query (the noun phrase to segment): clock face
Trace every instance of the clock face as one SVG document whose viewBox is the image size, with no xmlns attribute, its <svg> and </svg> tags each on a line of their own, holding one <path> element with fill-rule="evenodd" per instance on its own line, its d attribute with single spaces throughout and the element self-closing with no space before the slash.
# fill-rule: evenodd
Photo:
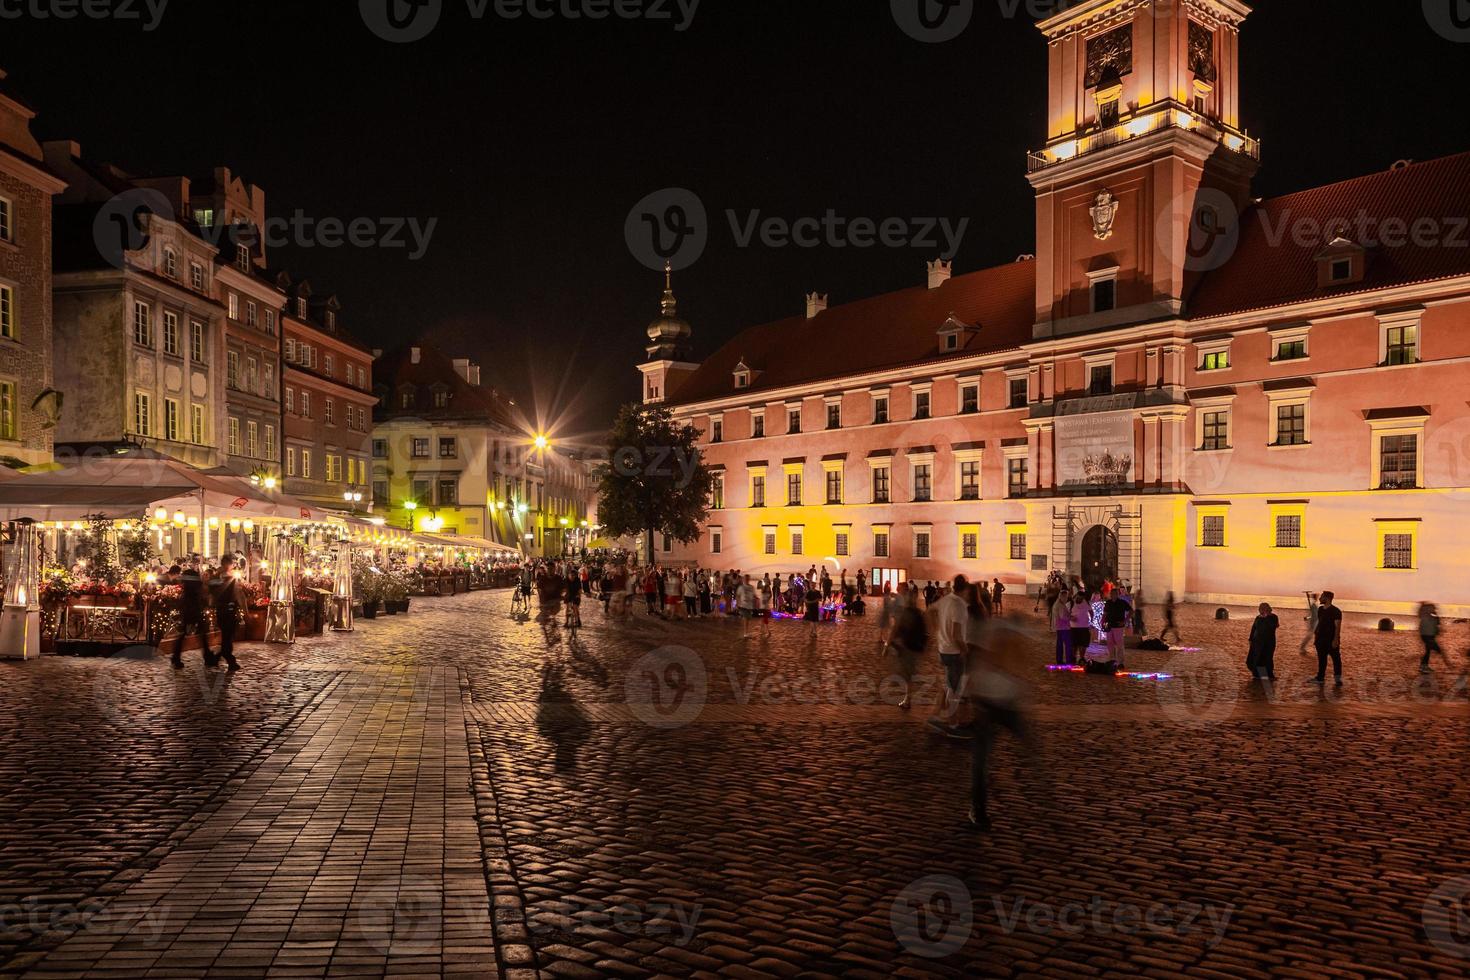
<svg viewBox="0 0 1470 980">
<path fill-rule="evenodd" d="M 1216 78 L 1215 45 L 1215 31 L 1195 21 L 1189 21 L 1189 49 L 1190 69 L 1196 78 L 1205 81 L 1212 81 Z"/>
<path fill-rule="evenodd" d="M 1105 80 L 1113 81 L 1132 72 L 1133 63 L 1133 38 L 1132 25 L 1128 24 L 1092 38 L 1087 41 L 1087 57 L 1086 86 L 1093 89 Z"/>
</svg>

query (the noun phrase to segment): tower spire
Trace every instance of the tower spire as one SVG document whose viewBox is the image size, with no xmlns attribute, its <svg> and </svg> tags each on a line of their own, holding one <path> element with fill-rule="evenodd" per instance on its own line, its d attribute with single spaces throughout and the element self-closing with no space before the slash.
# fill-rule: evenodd
<svg viewBox="0 0 1470 980">
<path fill-rule="evenodd" d="M 665 288 L 661 304 L 662 314 L 666 317 L 675 317 L 677 310 L 677 302 L 672 287 L 672 266 L 671 261 L 666 261 L 665 270 Z"/>
</svg>

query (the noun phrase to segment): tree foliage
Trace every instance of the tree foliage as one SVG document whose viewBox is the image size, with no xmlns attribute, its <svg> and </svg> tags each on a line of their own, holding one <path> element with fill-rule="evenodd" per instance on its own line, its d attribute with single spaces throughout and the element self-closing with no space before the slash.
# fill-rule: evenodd
<svg viewBox="0 0 1470 980">
<path fill-rule="evenodd" d="M 653 561 L 653 535 L 660 532 L 684 544 L 696 541 L 707 518 L 713 478 L 696 443 L 701 433 L 691 425 L 675 422 L 670 409 L 629 404 L 620 409 L 607 444 L 607 461 L 599 470 L 599 521 L 606 526 L 609 536 L 647 535 L 647 560 Z"/>
</svg>

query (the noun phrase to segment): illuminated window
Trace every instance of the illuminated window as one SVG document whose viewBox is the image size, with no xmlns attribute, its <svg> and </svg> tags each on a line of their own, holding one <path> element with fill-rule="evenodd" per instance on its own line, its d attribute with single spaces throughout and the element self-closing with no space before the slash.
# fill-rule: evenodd
<svg viewBox="0 0 1470 980">
<path fill-rule="evenodd" d="M 764 545 L 764 554 L 769 555 L 776 555 L 777 537 L 776 532 L 774 528 L 766 528 L 763 533 Z"/>
<path fill-rule="evenodd" d="M 1387 365 L 1402 365 L 1415 363 L 1417 359 L 1417 325 L 1388 326 L 1385 332 L 1385 357 L 1383 363 Z"/>
<path fill-rule="evenodd" d="M 430 443 L 428 438 L 412 438 L 412 457 L 418 459 L 425 459 L 429 458 L 429 447 Z"/>
<path fill-rule="evenodd" d="M 1204 355 L 1201 362 L 1200 371 L 1216 371 L 1228 369 L 1230 365 L 1230 356 L 1228 351 L 1214 351 Z"/>
<path fill-rule="evenodd" d="M 190 337 L 191 359 L 196 363 L 205 363 L 205 341 L 203 324 L 198 321 L 190 321 Z"/>
<path fill-rule="evenodd" d="M 790 472 L 787 474 L 788 494 L 788 506 L 799 506 L 802 501 L 802 475 L 798 472 Z"/>
<path fill-rule="evenodd" d="M 228 451 L 230 455 L 240 456 L 240 424 L 238 418 L 230 417 L 229 422 Z"/>
<path fill-rule="evenodd" d="M 139 435 L 147 436 L 152 434 L 151 397 L 148 393 L 136 392 L 134 402 L 134 432 Z"/>
<path fill-rule="evenodd" d="M 286 454 L 286 475 L 294 478 L 297 474 L 297 460 L 296 449 L 288 446 Z"/>
<path fill-rule="evenodd" d="M 258 307 L 256 302 L 249 300 L 246 304 L 246 323 L 253 327 L 258 325 Z"/>
<path fill-rule="evenodd" d="M 796 555 L 800 555 L 804 554 L 804 527 L 793 527 L 790 532 L 791 536 L 791 554 Z"/>
<path fill-rule="evenodd" d="M 206 441 L 205 416 L 204 406 L 197 404 L 192 404 L 190 408 L 191 413 L 190 426 L 190 441 L 197 445 L 203 445 Z"/>
<path fill-rule="evenodd" d="M 276 431 L 273 425 L 267 424 L 264 428 L 264 454 L 265 458 L 274 460 L 276 454 Z"/>
<path fill-rule="evenodd" d="M 13 218 L 12 203 L 9 199 L 0 197 L 0 240 L 13 241 Z"/>
<path fill-rule="evenodd" d="M 13 290 L 7 286 L 0 286 L 0 337 L 8 339 L 16 339 L 16 333 L 14 299 Z"/>
<path fill-rule="evenodd" d="M 312 455 L 311 451 L 303 448 L 300 452 L 300 476 L 304 479 L 310 479 L 312 475 Z"/>
<path fill-rule="evenodd" d="M 845 529 L 838 529 L 835 533 L 835 554 L 839 557 L 847 557 L 850 553 L 850 530 Z"/>
<path fill-rule="evenodd" d="M 164 438 L 170 441 L 179 441 L 179 409 L 178 402 L 172 399 L 164 399 Z"/>
<path fill-rule="evenodd" d="M 873 548 L 875 557 L 884 558 L 889 557 L 890 550 L 889 543 L 889 531 L 885 528 L 881 529 L 874 529 L 874 544 Z"/>
<path fill-rule="evenodd" d="M 458 481 L 454 479 L 440 479 L 438 483 L 438 502 L 440 506 L 458 506 Z"/>
<path fill-rule="evenodd" d="M 964 560 L 974 560 L 978 558 L 978 527 L 961 527 L 959 531 L 960 551 L 960 557 Z"/>
<path fill-rule="evenodd" d="M 453 437 L 441 437 L 438 442 L 439 459 L 455 459 L 458 455 L 457 439 Z"/>
<path fill-rule="evenodd" d="M 1226 518 L 1223 512 L 1215 513 L 1202 513 L 1200 520 L 1200 547 L 1223 548 L 1226 542 Z"/>
<path fill-rule="evenodd" d="M 228 302 L 227 306 L 229 319 L 238 321 L 240 318 L 240 303 L 239 296 L 233 292 L 228 295 Z"/>
<path fill-rule="evenodd" d="M 259 434 L 258 423 L 254 420 L 248 420 L 246 428 L 246 455 L 253 458 L 258 457 L 258 438 Z"/>
<path fill-rule="evenodd" d="M 1274 360 L 1280 361 L 1299 360 L 1308 357 L 1306 339 L 1278 342 Z"/>
</svg>

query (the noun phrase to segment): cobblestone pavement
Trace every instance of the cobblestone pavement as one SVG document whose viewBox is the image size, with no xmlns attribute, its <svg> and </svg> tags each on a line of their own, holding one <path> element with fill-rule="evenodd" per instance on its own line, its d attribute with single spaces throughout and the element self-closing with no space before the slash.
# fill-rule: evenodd
<svg viewBox="0 0 1470 980">
<path fill-rule="evenodd" d="M 194 666 L 177 676 L 161 660 L 45 661 L 0 666 L 4 782 L 0 798 L 6 976 L 332 976 L 398 974 L 477 976 L 1470 976 L 1470 845 L 1464 837 L 1470 704 L 1459 674 L 1466 629 L 1451 628 L 1453 669 L 1419 676 L 1415 636 L 1351 617 L 1343 688 L 1307 685 L 1316 663 L 1297 654 L 1298 621 L 1288 612 L 1274 690 L 1247 684 L 1242 667 L 1246 614 L 1221 622 L 1190 608 L 1180 622 L 1195 649 L 1130 656 L 1130 668 L 1172 679 L 1114 679 L 1046 672 L 1048 639 L 1027 607 L 1009 614 L 1003 660 L 1030 688 L 1035 744 L 997 743 L 992 832 L 978 835 L 967 826 L 968 751 L 925 730 L 938 680 L 925 669 L 915 710 L 903 712 L 872 623 L 770 623 L 742 642 L 737 623 L 610 619 L 591 603 L 575 635 L 550 618 L 512 621 L 505 593 L 415 601 L 411 616 L 361 623 L 357 633 L 246 651 L 246 670 L 232 678 Z"/>
</svg>

